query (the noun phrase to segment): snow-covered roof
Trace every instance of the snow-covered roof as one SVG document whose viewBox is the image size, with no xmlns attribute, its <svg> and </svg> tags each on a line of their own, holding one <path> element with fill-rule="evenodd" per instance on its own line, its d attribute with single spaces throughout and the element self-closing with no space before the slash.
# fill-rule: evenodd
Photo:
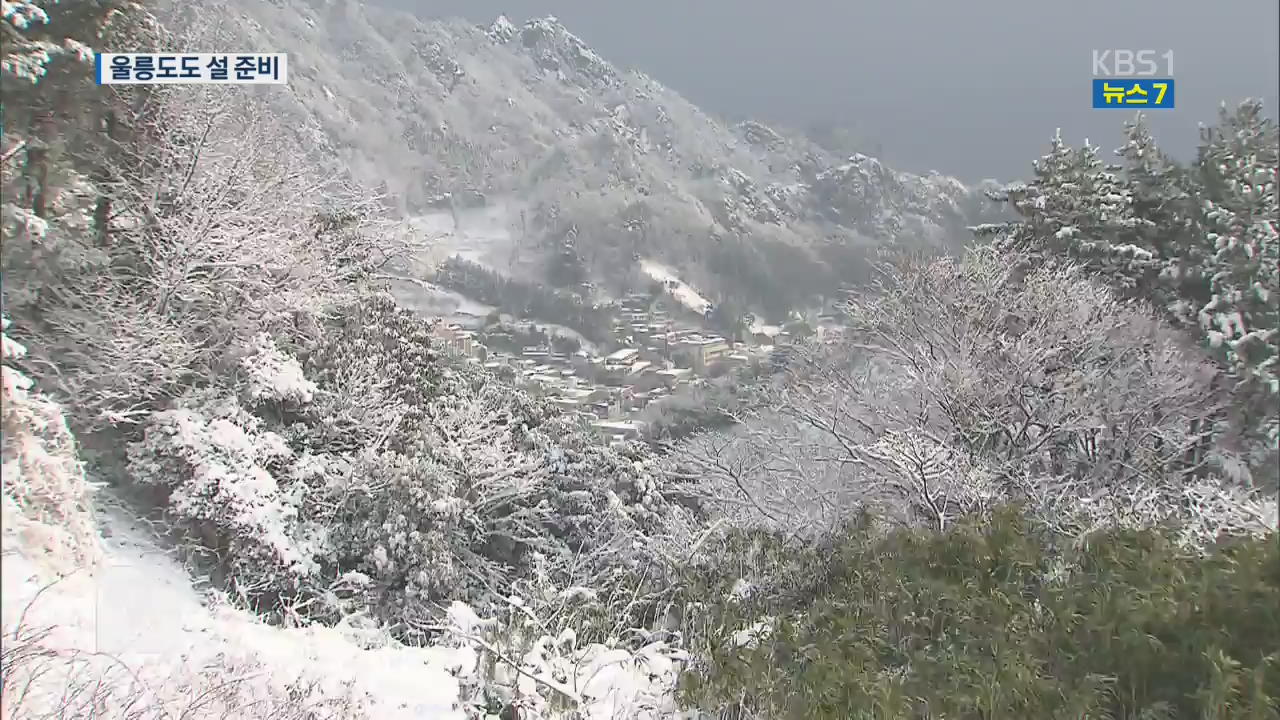
<svg viewBox="0 0 1280 720">
<path fill-rule="evenodd" d="M 606 361 L 617 362 L 622 362 L 638 355 L 639 350 L 634 348 L 624 348 L 611 354 L 606 357 Z"/>
</svg>

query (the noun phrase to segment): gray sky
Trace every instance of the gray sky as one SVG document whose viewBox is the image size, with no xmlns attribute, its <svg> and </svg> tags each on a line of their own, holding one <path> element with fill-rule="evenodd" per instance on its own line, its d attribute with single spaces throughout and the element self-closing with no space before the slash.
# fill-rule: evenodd
<svg viewBox="0 0 1280 720">
<path fill-rule="evenodd" d="M 969 0 L 529 0 L 373 0 L 428 16 L 459 16 L 485 24 L 504 12 L 514 21 L 552 14 L 612 63 L 645 71 L 711 112 L 798 127 L 821 122 L 843 124 L 882 143 L 884 160 L 906 171 L 937 170 L 967 179 L 1024 177 L 1058 126 L 1073 145 L 1086 138 L 1110 151 L 1115 146 L 1128 111 L 1091 109 L 1091 50 L 1099 48 L 1174 50 L 1177 109 L 1151 111 L 1152 126 L 1165 149 L 1184 158 L 1193 156 L 1199 122 L 1213 122 L 1219 102 L 1261 96 L 1275 118 L 1280 77 L 1280 1 L 1261 0 Z"/>
</svg>

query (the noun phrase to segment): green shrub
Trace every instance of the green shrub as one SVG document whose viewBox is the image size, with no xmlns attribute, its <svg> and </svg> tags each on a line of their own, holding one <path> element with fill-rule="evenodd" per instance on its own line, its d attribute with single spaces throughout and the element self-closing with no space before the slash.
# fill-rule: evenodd
<svg viewBox="0 0 1280 720">
<path fill-rule="evenodd" d="M 721 632 L 702 672 L 686 673 L 683 691 L 688 702 L 743 717 L 822 718 L 1262 718 L 1280 718 L 1280 547 L 1276 537 L 1223 540 L 1204 557 L 1182 550 L 1172 529 L 1107 531 L 1091 536 L 1083 547 L 1064 551 L 1013 512 L 1004 511 L 988 524 L 965 522 L 942 534 L 904 529 L 878 535 L 867 523 L 848 532 L 832 553 L 827 576 L 813 581 L 809 599 L 788 604 L 774 597 L 773 616 L 761 640 L 743 647 Z M 750 601 L 725 600 L 708 609 L 714 625 L 732 630 L 760 619 L 764 609 Z"/>
</svg>

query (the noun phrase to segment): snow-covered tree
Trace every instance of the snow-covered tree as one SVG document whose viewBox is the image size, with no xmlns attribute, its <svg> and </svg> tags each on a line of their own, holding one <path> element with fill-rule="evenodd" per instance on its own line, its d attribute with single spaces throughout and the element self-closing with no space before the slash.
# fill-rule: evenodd
<svg viewBox="0 0 1280 720">
<path fill-rule="evenodd" d="M 137 9 L 138 4 L 127 0 L 98 0 L 94 2 L 60 3 L 56 0 L 35 2 L 28 0 L 5 1 L 0 8 L 0 37 L 4 48 L 0 57 L 0 73 L 35 84 L 44 78 L 52 61 L 57 57 L 68 56 L 80 62 L 92 63 L 94 41 L 103 35 L 119 15 Z"/>
<path fill-rule="evenodd" d="M 1096 147 L 1087 143 L 1079 149 L 1070 148 L 1059 133 L 1052 139 L 1050 152 L 1035 163 L 1035 181 L 1007 192 L 1005 196 L 1024 219 L 1022 224 L 1007 230 L 999 244 L 1011 250 L 1069 258 L 1124 285 L 1131 286 L 1150 272 L 1151 249 L 1135 244 L 1137 233 L 1147 223 L 1133 214 L 1134 197 L 1126 179 L 1119 175 L 1117 166 L 1104 165 Z"/>
<path fill-rule="evenodd" d="M 137 483 L 155 488 L 170 517 L 194 545 L 214 552 L 213 567 L 251 606 L 331 622 L 360 613 L 386 624 L 401 637 L 421 641 L 440 601 L 450 598 L 491 600 L 518 579 L 545 573 L 562 586 L 618 588 L 666 564 L 658 539 L 689 527 L 688 511 L 668 498 L 673 489 L 643 445 L 610 449 L 580 420 L 568 418 L 475 367 L 454 360 L 434 347 L 429 325 L 396 306 L 390 297 L 376 294 L 344 306 L 309 336 L 279 343 L 257 335 L 239 354 L 242 371 L 236 394 L 215 390 L 188 393 L 174 408 L 156 414 L 130 452 L 130 474 Z"/>
<path fill-rule="evenodd" d="M 215 571 L 226 574 L 231 589 L 244 598 L 261 603 L 263 597 L 276 598 L 298 593 L 298 588 L 319 568 L 305 544 L 308 531 L 298 513 L 305 486 L 282 483 L 281 469 L 289 467 L 294 454 L 278 435 L 262 429 L 260 422 L 233 399 L 212 397 L 207 394 L 195 394 L 171 409 L 155 414 L 142 441 L 130 449 L 131 480 L 141 487 L 154 489 L 178 528 L 200 539 L 221 561 Z"/>
<path fill-rule="evenodd" d="M 263 330 L 296 332 L 294 315 L 318 312 L 326 302 L 339 299 L 399 248 L 399 238 L 380 225 L 375 201 L 366 193 L 318 170 L 262 98 L 227 88 L 180 92 L 152 88 L 143 113 L 132 119 L 128 136 L 99 138 L 112 152 L 95 156 L 84 172 L 60 164 L 58 181 L 37 185 L 45 195 L 37 204 L 33 193 L 24 193 L 30 165 L 4 164 L 4 289 L 6 304 L 36 338 L 41 360 L 54 363 L 63 372 L 50 379 L 51 387 L 75 398 L 75 418 L 92 430 L 133 421 L 181 393 L 182 387 L 226 372 L 230 344 Z"/>
<path fill-rule="evenodd" d="M 6 551 L 11 538 L 17 538 L 28 555 L 37 554 L 51 573 L 63 573 L 93 565 L 101 558 L 97 530 L 89 509 L 90 487 L 78 454 L 76 442 L 69 429 L 61 408 L 33 387 L 33 381 L 17 367 L 26 354 L 26 348 L 10 336 L 10 320 L 5 317 L 0 320 L 0 350 L 4 364 L 0 369 L 3 397 L 0 406 L 0 451 L 2 458 L 3 478 L 1 483 Z"/>
<path fill-rule="evenodd" d="M 838 527 L 853 509 L 864 506 L 902 521 L 945 528 L 952 519 L 1017 499 L 1074 533 L 1084 526 L 1073 517 L 1082 503 L 1142 496 L 1143 522 L 1154 523 L 1183 514 L 1185 487 L 1214 477 L 1222 495 L 1258 503 L 1225 487 L 1248 477 L 1239 456 L 1208 444 L 1222 405 L 1211 384 L 1213 369 L 1179 344 L 1177 335 L 1125 302 L 1078 267 L 1035 265 L 990 247 L 958 260 L 906 260 L 883 268 L 876 289 L 854 297 L 847 309 L 849 342 L 833 347 L 816 346 L 799 353 L 763 408 L 726 434 L 707 434 L 683 446 L 679 459 L 685 470 L 701 477 L 719 509 L 738 520 L 793 532 L 809 529 L 822 534 Z"/>
<path fill-rule="evenodd" d="M 1139 294 L 1151 300 L 1156 307 L 1168 310 L 1173 321 L 1185 322 L 1190 318 L 1186 309 L 1207 300 L 1207 282 L 1200 272 L 1203 259 L 1202 242 L 1198 235 L 1201 212 L 1193 169 L 1182 166 L 1160 150 L 1143 117 L 1139 116 L 1125 125 L 1126 142 L 1116 152 L 1123 160 L 1124 176 L 1128 181 L 1133 200 L 1132 211 L 1138 220 L 1136 244 L 1152 252 L 1156 277 L 1135 277 Z"/>
<path fill-rule="evenodd" d="M 1280 208 L 1277 196 L 1277 172 L 1280 167 L 1280 133 L 1274 120 L 1264 117 L 1260 103 L 1246 102 L 1231 113 L 1223 106 L 1218 126 L 1203 129 L 1199 165 L 1207 191 L 1204 203 L 1207 230 L 1205 239 L 1212 249 L 1207 268 L 1212 297 L 1200 310 L 1200 318 L 1211 344 L 1224 350 L 1230 363 L 1245 381 L 1259 386 L 1264 392 L 1280 396 Z"/>
<path fill-rule="evenodd" d="M 1032 253 L 1037 262 L 1070 261 L 1080 263 L 1128 296 L 1152 303 L 1170 320 L 1194 332 L 1222 362 L 1235 396 L 1230 433 L 1221 441 L 1239 444 L 1241 438 L 1265 455 L 1275 453 L 1277 431 L 1274 420 L 1280 401 L 1280 382 L 1275 375 L 1280 346 L 1276 324 L 1280 309 L 1278 215 L 1275 188 L 1280 140 L 1274 120 L 1264 117 L 1260 103 L 1247 101 L 1230 111 L 1224 105 L 1217 126 L 1203 129 L 1200 155 L 1194 164 L 1183 167 L 1161 153 L 1141 117 L 1126 126 L 1126 143 L 1116 152 L 1124 160 L 1120 169 L 1102 168 L 1091 146 L 1073 152 L 1055 135 L 1049 154 L 1037 164 L 1035 180 L 995 195 L 1018 211 L 1020 222 L 978 228 L 982 234 L 996 234 L 998 246 Z"/>
</svg>

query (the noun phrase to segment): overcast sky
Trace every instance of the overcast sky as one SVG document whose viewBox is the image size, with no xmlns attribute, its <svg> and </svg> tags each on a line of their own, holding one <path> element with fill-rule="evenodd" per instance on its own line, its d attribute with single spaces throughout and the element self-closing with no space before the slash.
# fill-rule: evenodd
<svg viewBox="0 0 1280 720">
<path fill-rule="evenodd" d="M 1280 2 L 1273 0 L 927 0 L 376 0 L 430 17 L 459 16 L 485 24 L 502 12 L 515 21 L 552 14 L 612 63 L 644 71 L 710 111 L 730 117 L 747 116 L 795 128 L 817 123 L 841 123 L 881 143 L 885 161 L 909 171 L 937 170 L 967 179 L 1024 177 L 1058 126 L 1073 145 L 1086 138 L 1111 150 L 1128 110 L 1092 110 L 1090 88 L 1093 48 L 1174 50 L 1177 109 L 1151 111 L 1152 124 L 1165 149 L 1187 158 L 1194 153 L 1200 122 L 1214 120 L 1219 102 L 1261 96 L 1275 118 L 1280 77 Z"/>
</svg>

